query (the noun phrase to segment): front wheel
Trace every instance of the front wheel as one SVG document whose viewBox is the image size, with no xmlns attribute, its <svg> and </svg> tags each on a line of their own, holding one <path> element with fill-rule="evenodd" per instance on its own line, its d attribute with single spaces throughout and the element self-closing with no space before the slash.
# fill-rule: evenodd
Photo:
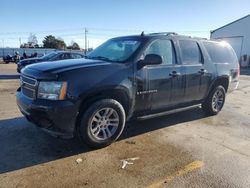
<svg viewBox="0 0 250 188">
<path fill-rule="evenodd" d="M 94 103 L 85 111 L 80 115 L 80 123 L 78 126 L 78 132 L 79 138 L 85 142 L 89 147 L 96 148 L 101 148 L 109 145 L 113 142 L 118 139 L 122 132 L 125 126 L 126 117 L 125 112 L 121 104 L 115 100 L 111 99 L 104 99 L 98 101 Z"/>
<path fill-rule="evenodd" d="M 220 85 L 216 87 L 211 91 L 206 100 L 202 105 L 202 107 L 206 114 L 211 115 L 215 115 L 219 113 L 223 107 L 224 105 L 226 94 L 225 90 L 223 86 Z"/>
</svg>

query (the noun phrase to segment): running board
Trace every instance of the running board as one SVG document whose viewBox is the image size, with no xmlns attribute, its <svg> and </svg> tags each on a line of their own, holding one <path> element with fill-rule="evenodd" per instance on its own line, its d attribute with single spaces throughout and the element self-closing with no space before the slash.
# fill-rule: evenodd
<svg viewBox="0 0 250 188">
<path fill-rule="evenodd" d="M 154 114 L 147 115 L 138 117 L 137 119 L 140 120 L 144 120 L 157 117 L 171 114 L 183 111 L 189 110 L 195 108 L 199 108 L 197 107 L 201 108 L 201 104 L 197 104 L 199 105 L 194 105 L 186 107 L 176 109 L 168 111 L 158 113 Z"/>
</svg>

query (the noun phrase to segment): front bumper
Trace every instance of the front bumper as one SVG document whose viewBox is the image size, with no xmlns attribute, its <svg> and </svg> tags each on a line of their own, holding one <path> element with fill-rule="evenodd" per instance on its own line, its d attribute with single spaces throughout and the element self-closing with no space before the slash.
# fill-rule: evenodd
<svg viewBox="0 0 250 188">
<path fill-rule="evenodd" d="M 19 109 L 22 113 L 28 120 L 44 130 L 53 136 L 65 138 L 73 138 L 74 134 L 75 127 L 78 110 L 75 104 L 70 101 L 65 100 L 63 101 L 52 101 L 40 99 L 33 100 L 28 98 L 24 96 L 19 88 L 16 93 L 16 101 Z"/>
</svg>

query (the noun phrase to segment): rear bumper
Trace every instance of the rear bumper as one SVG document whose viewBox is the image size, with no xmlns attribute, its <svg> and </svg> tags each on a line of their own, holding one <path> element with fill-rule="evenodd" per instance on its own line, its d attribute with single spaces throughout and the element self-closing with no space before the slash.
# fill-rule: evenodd
<svg viewBox="0 0 250 188">
<path fill-rule="evenodd" d="M 32 100 L 23 95 L 19 88 L 16 93 L 16 101 L 19 109 L 22 113 L 28 120 L 44 130 L 50 134 L 50 135 L 65 138 L 73 138 L 74 134 L 76 119 L 78 111 L 75 104 L 69 101 L 52 101 L 39 99 L 35 100 Z"/>
<path fill-rule="evenodd" d="M 238 88 L 239 82 L 239 80 L 234 80 L 230 82 L 228 88 L 228 93 L 230 93 Z"/>
</svg>

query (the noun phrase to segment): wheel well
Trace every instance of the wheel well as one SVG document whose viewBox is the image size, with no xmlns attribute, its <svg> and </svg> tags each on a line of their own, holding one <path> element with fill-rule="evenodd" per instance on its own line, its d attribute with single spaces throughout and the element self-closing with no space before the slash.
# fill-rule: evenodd
<svg viewBox="0 0 250 188">
<path fill-rule="evenodd" d="M 216 86 L 221 85 L 223 86 L 226 92 L 227 92 L 229 84 L 229 79 L 226 77 L 223 77 L 219 78 L 216 80 L 215 81 L 213 84 L 212 88 L 210 89 L 214 89 Z"/>
<path fill-rule="evenodd" d="M 119 102 L 123 107 L 125 111 L 126 115 L 128 115 L 129 111 L 130 105 L 128 101 L 129 101 L 129 97 L 128 96 L 124 91 L 120 90 L 112 90 L 112 89 L 110 90 L 101 91 L 94 93 L 90 94 L 82 100 L 80 106 L 79 110 L 79 114 L 83 113 L 91 104 L 97 101 L 102 99 L 106 99 L 108 98 L 113 99 Z"/>
</svg>

